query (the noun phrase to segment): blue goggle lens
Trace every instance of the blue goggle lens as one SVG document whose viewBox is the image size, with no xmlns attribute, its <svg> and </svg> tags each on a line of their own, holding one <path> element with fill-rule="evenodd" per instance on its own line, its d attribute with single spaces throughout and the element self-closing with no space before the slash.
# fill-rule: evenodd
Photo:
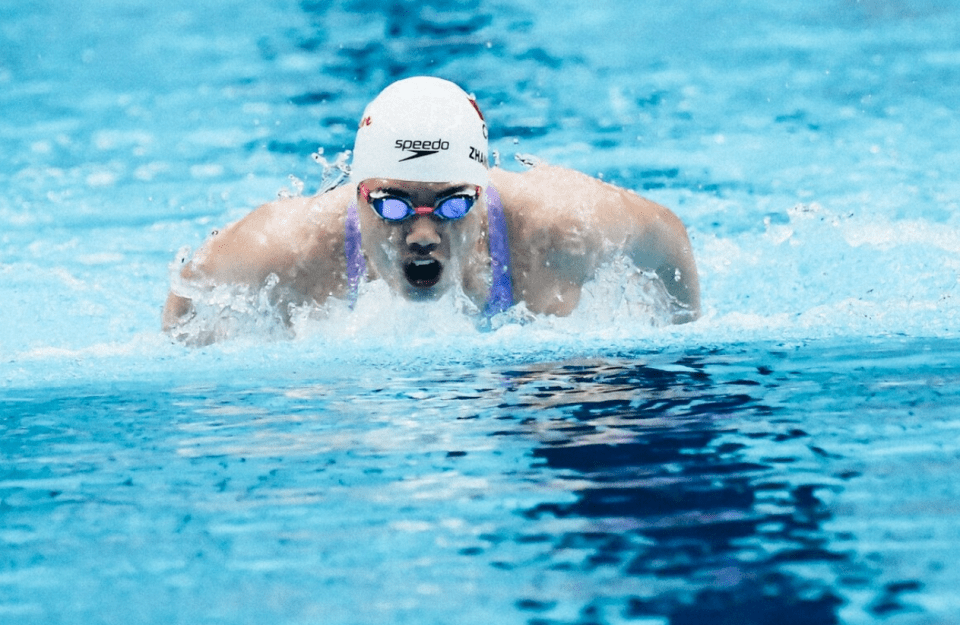
<svg viewBox="0 0 960 625">
<path fill-rule="evenodd" d="M 389 197 L 388 198 L 376 199 L 372 201 L 372 205 L 379 215 L 385 219 L 393 221 L 398 220 L 402 220 L 412 212 L 409 204 L 397 198 Z"/>
<path fill-rule="evenodd" d="M 385 219 L 391 221 L 400 221 L 419 212 L 410 202 L 404 199 L 390 196 L 381 198 L 370 199 L 370 203 L 378 214 Z M 476 196 L 458 195 L 444 199 L 433 209 L 432 214 L 442 219 L 456 220 L 464 217 L 476 202 Z"/>
</svg>

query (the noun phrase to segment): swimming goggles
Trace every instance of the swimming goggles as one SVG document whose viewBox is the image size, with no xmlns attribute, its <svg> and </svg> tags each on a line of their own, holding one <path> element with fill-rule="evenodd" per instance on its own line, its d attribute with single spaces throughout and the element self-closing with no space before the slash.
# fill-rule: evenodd
<svg viewBox="0 0 960 625">
<path fill-rule="evenodd" d="M 401 221 L 415 215 L 431 215 L 442 220 L 455 220 L 464 217 L 471 209 L 479 198 L 481 190 L 478 186 L 475 192 L 469 193 L 464 192 L 443 198 L 435 206 L 414 206 L 408 199 L 379 192 L 370 192 L 362 182 L 358 187 L 364 200 L 371 205 L 380 217 L 388 221 L 395 222 Z"/>
</svg>

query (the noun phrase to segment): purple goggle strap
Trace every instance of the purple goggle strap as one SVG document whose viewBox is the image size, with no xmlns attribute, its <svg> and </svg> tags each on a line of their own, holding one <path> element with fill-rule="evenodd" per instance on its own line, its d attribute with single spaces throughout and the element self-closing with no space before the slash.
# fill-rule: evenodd
<svg viewBox="0 0 960 625">
<path fill-rule="evenodd" d="M 500 196 L 493 187 L 489 186 L 486 191 L 487 197 L 489 239 L 489 249 L 491 257 L 492 279 L 491 291 L 484 306 L 484 315 L 489 317 L 506 310 L 513 305 L 512 279 L 510 269 L 510 252 L 506 221 Z M 362 254 L 358 207 L 356 200 L 352 199 L 348 205 L 345 227 L 345 249 L 349 294 L 351 308 L 356 303 L 360 283 L 367 271 L 365 258 Z"/>
</svg>

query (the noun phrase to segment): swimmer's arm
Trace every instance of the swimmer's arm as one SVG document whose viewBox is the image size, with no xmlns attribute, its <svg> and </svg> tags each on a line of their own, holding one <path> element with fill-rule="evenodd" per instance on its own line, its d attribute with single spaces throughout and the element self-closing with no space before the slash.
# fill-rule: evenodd
<svg viewBox="0 0 960 625">
<path fill-rule="evenodd" d="M 180 281 L 194 288 L 205 287 L 209 288 L 224 284 L 243 284 L 253 286 L 261 284 L 270 273 L 276 271 L 283 264 L 280 243 L 263 233 L 270 223 L 275 220 L 280 202 L 261 206 L 242 219 L 218 231 L 214 231 L 189 261 L 185 262 L 180 272 Z M 174 286 L 169 293 L 163 312 L 162 325 L 165 331 L 176 327 L 193 309 L 191 300 Z"/>
<path fill-rule="evenodd" d="M 515 278 L 530 309 L 551 314 L 568 314 L 577 304 L 580 286 L 594 275 L 598 267 L 624 252 L 639 269 L 657 272 L 669 293 L 691 313 L 676 321 L 692 321 L 700 316 L 699 280 L 690 242 L 682 222 L 668 209 L 628 191 L 569 169 L 547 165 L 540 165 L 520 174 L 491 169 L 491 179 L 504 201 L 513 222 L 511 236 L 522 242 L 526 253 L 512 261 L 519 266 L 527 265 Z"/>
<path fill-rule="evenodd" d="M 557 284 L 566 285 L 569 294 L 563 297 L 575 306 L 575 294 L 581 285 L 593 275 L 598 266 L 625 252 L 639 269 L 656 272 L 671 295 L 691 313 L 682 320 L 691 321 L 700 316 L 700 294 L 698 274 L 687 232 L 679 218 L 668 209 L 629 191 L 569 169 L 546 165 L 541 165 L 520 174 L 491 170 L 491 179 L 514 213 L 524 213 L 523 224 L 517 227 L 522 239 L 530 243 L 532 235 L 527 231 L 535 230 L 547 233 L 540 242 L 530 245 L 531 254 L 544 247 L 546 262 Z M 570 304 L 559 307 L 569 309 Z"/>
<path fill-rule="evenodd" d="M 625 243 L 626 251 L 635 265 L 640 268 L 655 271 L 670 294 L 691 313 L 681 321 L 692 321 L 699 318 L 701 310 L 699 279 L 691 244 L 685 227 L 679 218 L 668 209 L 628 191 L 622 191 L 624 213 L 629 216 L 627 238 Z"/>
<path fill-rule="evenodd" d="M 166 300 L 162 315 L 162 330 L 166 332 L 171 330 L 178 326 L 181 321 L 192 311 L 192 305 L 190 300 L 171 291 Z"/>
<path fill-rule="evenodd" d="M 331 275 L 337 271 L 342 251 L 342 221 L 339 217 L 353 190 L 342 186 L 319 197 L 280 200 L 261 206 L 242 219 L 213 234 L 183 267 L 179 275 L 185 283 L 207 287 L 228 284 L 261 287 L 269 276 L 276 275 L 281 281 L 306 297 L 318 292 L 329 293 L 337 290 Z M 163 311 L 162 324 L 164 331 L 175 327 L 193 311 L 190 299 L 174 289 L 169 294 Z"/>
</svg>

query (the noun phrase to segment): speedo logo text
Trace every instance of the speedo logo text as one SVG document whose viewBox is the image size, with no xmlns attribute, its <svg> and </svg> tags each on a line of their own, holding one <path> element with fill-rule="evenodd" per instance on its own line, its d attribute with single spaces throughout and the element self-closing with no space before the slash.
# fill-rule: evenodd
<svg viewBox="0 0 960 625">
<path fill-rule="evenodd" d="M 435 154 L 441 151 L 448 150 L 450 146 L 449 142 L 441 139 L 429 140 L 410 140 L 398 139 L 395 143 L 395 148 L 404 151 L 414 152 L 413 154 L 398 161 L 401 162 Z"/>
</svg>

